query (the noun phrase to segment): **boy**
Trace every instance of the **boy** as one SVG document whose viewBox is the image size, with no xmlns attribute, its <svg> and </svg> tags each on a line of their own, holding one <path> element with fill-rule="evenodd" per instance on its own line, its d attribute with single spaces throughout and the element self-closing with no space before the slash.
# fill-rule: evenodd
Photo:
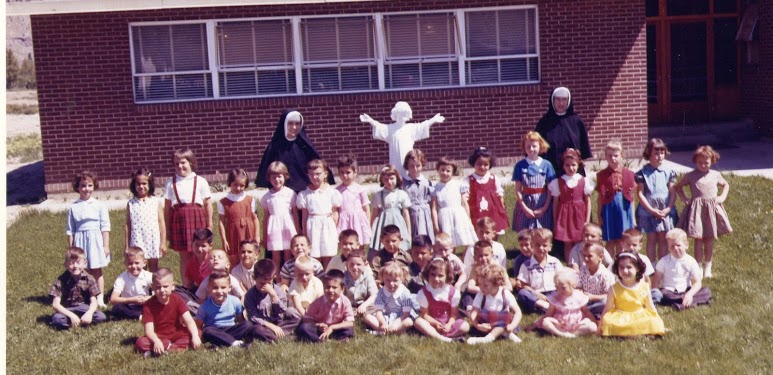
<svg viewBox="0 0 773 375">
<path fill-rule="evenodd" d="M 203 339 L 217 346 L 245 347 L 247 342 L 251 341 L 252 324 L 244 319 L 244 308 L 240 300 L 231 294 L 231 275 L 225 270 L 218 269 L 213 271 L 208 278 L 208 287 L 209 297 L 201 305 L 195 317 L 203 323 Z M 223 251 L 225 255 L 227 260 L 227 254 Z"/>
<path fill-rule="evenodd" d="M 337 255 L 332 258 L 326 269 L 326 271 L 333 269 L 338 269 L 343 272 L 347 271 L 346 262 L 351 251 L 360 249 L 359 238 L 357 232 L 351 229 L 344 229 L 339 236 L 339 245 L 341 249 L 341 255 Z M 369 266 L 362 271 L 372 276 L 372 271 Z M 367 257 L 365 260 L 367 266 Z"/>
<path fill-rule="evenodd" d="M 502 244 L 496 241 L 498 237 L 496 230 L 496 222 L 491 218 L 486 216 L 479 219 L 475 224 L 476 233 L 479 239 L 488 241 L 492 244 L 494 262 L 506 269 L 507 267 L 507 257 L 506 252 Z M 465 273 L 469 275 L 471 272 L 473 267 L 474 251 L 474 245 L 470 245 L 466 250 L 463 257 L 463 260 L 465 268 Z"/>
<path fill-rule="evenodd" d="M 408 265 L 409 274 L 409 278 L 406 285 L 411 294 L 415 295 L 417 293 L 423 288 L 425 284 L 421 274 L 422 270 L 432 257 L 432 246 L 431 239 L 426 235 L 420 235 L 413 238 L 410 251 L 412 262 Z"/>
<path fill-rule="evenodd" d="M 657 298 L 653 297 L 653 302 L 672 307 L 679 311 L 701 304 L 709 304 L 711 297 L 710 289 L 702 286 L 702 270 L 696 260 L 686 252 L 689 246 L 686 233 L 682 229 L 676 228 L 667 232 L 666 237 L 669 250 L 669 254 L 659 260 L 656 265 L 656 271 L 652 280 L 654 288 L 660 288 L 658 293 L 653 293 Z"/>
<path fill-rule="evenodd" d="M 288 312 L 287 307 L 288 302 L 286 294 L 279 284 L 274 283 L 274 277 L 277 267 L 271 259 L 262 259 L 254 265 L 254 276 L 255 284 L 247 293 L 245 297 L 245 308 L 249 319 L 253 325 L 252 335 L 254 339 L 270 343 L 291 335 L 299 323 L 299 319 Z"/>
<path fill-rule="evenodd" d="M 518 276 L 518 280 L 522 286 L 518 293 L 517 300 L 519 304 L 525 312 L 529 313 L 534 312 L 544 312 L 549 308 L 548 296 L 555 293 L 556 288 L 554 282 L 554 278 L 557 271 L 564 268 L 558 259 L 548 254 L 551 250 L 553 238 L 552 232 L 548 229 L 544 228 L 537 228 L 532 231 L 531 247 L 533 251 L 533 256 L 522 264 Z"/>
<path fill-rule="evenodd" d="M 310 244 L 308 238 L 302 234 L 298 234 L 293 237 L 290 242 L 290 250 L 293 258 L 285 262 L 282 266 L 279 275 L 280 279 L 280 283 L 285 292 L 288 292 L 290 285 L 294 278 L 295 273 L 294 270 L 296 260 L 304 255 L 308 256 L 310 249 Z M 309 258 L 313 267 L 314 273 L 318 278 L 324 275 L 324 269 L 321 263 L 317 260 L 313 258 Z"/>
<path fill-rule="evenodd" d="M 397 261 L 407 266 L 412 263 L 412 259 L 409 253 L 401 249 L 402 237 L 399 227 L 391 224 L 383 227 L 380 240 L 383 247 L 382 249 L 376 252 L 372 259 L 371 264 L 374 279 L 380 280 L 379 271 L 382 266 L 391 261 Z"/>
<path fill-rule="evenodd" d="M 366 256 L 364 252 L 360 250 L 354 250 L 350 252 L 346 262 L 347 269 L 344 280 L 344 289 L 346 297 L 351 301 L 355 310 L 357 316 L 364 316 L 372 307 L 378 292 L 378 288 L 372 275 L 365 274 L 365 270 L 369 268 L 366 263 Z"/>
<path fill-rule="evenodd" d="M 87 264 L 84 250 L 77 247 L 68 247 L 64 262 L 65 270 L 55 281 L 51 287 L 49 293 L 53 298 L 52 306 L 55 312 L 50 322 L 55 328 L 62 329 L 100 323 L 107 319 L 103 312 L 97 310 L 97 297 L 100 293 L 97 283 L 94 277 L 84 271 Z"/>
<path fill-rule="evenodd" d="M 354 321 L 354 313 L 350 300 L 343 295 L 343 282 L 344 276 L 343 272 L 334 269 L 326 273 L 323 278 L 324 294 L 313 302 L 304 316 L 302 322 L 296 330 L 297 337 L 301 340 L 313 342 L 320 342 L 329 338 L 344 340 L 354 337 L 353 325 Z"/>
<path fill-rule="evenodd" d="M 532 233 L 532 229 L 523 229 L 517 233 L 517 238 L 519 245 L 519 253 L 515 258 L 513 262 L 513 267 L 509 273 L 511 285 L 513 285 L 519 290 L 523 287 L 517 279 L 518 273 L 519 275 L 521 265 L 527 260 L 531 258 L 533 254 L 531 246 Z"/>
<path fill-rule="evenodd" d="M 471 273 L 467 277 L 462 295 L 460 308 L 462 312 L 468 315 L 472 310 L 473 306 L 473 302 L 476 296 L 481 290 L 478 284 L 478 275 L 477 270 L 484 266 L 492 264 L 498 264 L 494 259 L 493 252 L 494 252 L 492 243 L 487 240 L 479 240 L 474 245 L 474 261 Z M 510 292 L 512 289 L 512 284 L 506 276 L 504 288 Z M 503 272 L 506 269 L 502 268 Z"/>
<path fill-rule="evenodd" d="M 113 316 L 118 318 L 139 319 L 142 313 L 142 304 L 151 298 L 152 273 L 144 270 L 146 263 L 143 250 L 138 247 L 129 247 L 124 254 L 124 264 L 127 270 L 120 274 L 114 283 L 113 290 L 109 301 L 113 306 L 112 312 Z"/>
<path fill-rule="evenodd" d="M 213 233 L 207 228 L 197 229 L 193 234 L 193 255 L 187 263 L 185 268 L 184 287 L 193 292 L 195 292 L 201 283 L 211 272 L 210 263 L 208 259 L 208 255 L 212 248 L 213 238 Z"/>
<path fill-rule="evenodd" d="M 144 335 L 139 337 L 136 342 L 137 349 L 147 357 L 154 355 L 161 355 L 169 351 L 186 351 L 190 345 L 194 350 L 201 346 L 201 341 L 196 323 L 191 315 L 185 302 L 177 294 L 173 293 L 175 286 L 173 274 L 169 268 L 161 268 L 153 273 L 152 282 L 153 297 L 143 305 L 142 322 L 144 326 Z"/>
<path fill-rule="evenodd" d="M 582 233 L 582 241 L 576 245 L 571 249 L 570 256 L 566 264 L 577 271 L 583 263 L 583 252 L 584 244 L 590 242 L 600 242 L 602 238 L 602 230 L 600 226 L 594 223 L 587 223 L 583 226 Z M 605 267 L 610 267 L 614 260 L 608 251 L 604 248 L 603 253 L 602 262 Z"/>
<path fill-rule="evenodd" d="M 462 261 L 454 252 L 454 246 L 451 237 L 446 233 L 439 233 L 436 237 L 436 241 L 433 247 L 433 256 L 442 258 L 450 262 L 455 281 L 453 286 L 457 290 L 462 290 L 463 285 L 467 279 L 467 275 L 465 272 L 465 267 Z"/>
<path fill-rule="evenodd" d="M 223 250 L 217 249 L 211 251 L 209 255 L 209 261 L 211 272 L 218 271 L 224 271 L 228 275 L 230 282 L 229 293 L 237 298 L 242 302 L 246 293 L 242 288 L 237 278 L 227 273 L 230 266 L 227 253 Z M 209 294 L 209 278 L 205 278 L 200 284 L 195 294 L 197 302 L 201 304 L 206 300 Z"/>
<path fill-rule="evenodd" d="M 642 248 L 642 233 L 634 227 L 623 232 L 621 239 L 622 249 L 621 251 L 628 252 L 636 255 L 641 258 L 645 266 L 644 276 L 643 280 L 651 285 L 651 277 L 656 272 L 650 260 L 646 255 L 642 255 L 640 252 Z"/>
<path fill-rule="evenodd" d="M 289 294 L 292 309 L 290 311 L 297 319 L 301 319 L 304 315 L 309 305 L 324 293 L 321 280 L 315 276 L 314 271 L 313 258 L 303 255 L 296 259 L 294 268 L 295 278 L 291 283 L 289 289 Z"/>
<path fill-rule="evenodd" d="M 254 240 L 248 239 L 242 241 L 239 245 L 240 263 L 231 270 L 231 274 L 237 279 L 242 289 L 246 291 L 255 285 L 253 277 L 253 270 L 254 266 L 258 260 L 258 244 Z"/>
<path fill-rule="evenodd" d="M 583 263 L 580 267 L 577 288 L 583 291 L 589 299 L 587 305 L 590 312 L 599 320 L 607 301 L 606 300 L 609 291 L 616 282 L 615 275 L 607 268 L 603 266 L 602 260 L 605 249 L 601 243 L 596 241 L 583 242 L 582 255 L 583 253 Z"/>
</svg>

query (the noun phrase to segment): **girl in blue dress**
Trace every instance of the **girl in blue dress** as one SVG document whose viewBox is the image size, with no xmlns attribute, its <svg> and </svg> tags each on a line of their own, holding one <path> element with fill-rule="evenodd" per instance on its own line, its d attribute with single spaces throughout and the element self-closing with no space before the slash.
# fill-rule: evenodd
<svg viewBox="0 0 773 375">
<path fill-rule="evenodd" d="M 670 153 L 662 139 L 654 138 L 647 143 L 642 155 L 650 162 L 635 174 L 635 179 L 638 189 L 639 204 L 636 211 L 639 230 L 647 235 L 647 255 L 653 264 L 668 253 L 666 237 L 666 232 L 674 228 L 678 220 L 675 205 L 676 196 L 674 188 L 677 178 L 676 172 L 662 164 Z"/>
<path fill-rule="evenodd" d="M 523 229 L 546 228 L 552 230 L 553 225 L 551 202 L 547 188 L 548 183 L 557 177 L 551 162 L 538 156 L 548 151 L 549 145 L 537 131 L 529 131 L 523 136 L 522 147 L 527 157 L 517 163 L 514 168 L 512 180 L 515 181 L 515 191 L 517 202 L 514 209 L 512 229 L 517 232 Z"/>
</svg>

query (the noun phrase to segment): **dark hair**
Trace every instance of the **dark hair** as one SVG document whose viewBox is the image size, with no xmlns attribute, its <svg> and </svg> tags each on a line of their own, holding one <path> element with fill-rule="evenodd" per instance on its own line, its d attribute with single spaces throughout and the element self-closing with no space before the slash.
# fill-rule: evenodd
<svg viewBox="0 0 773 375">
<path fill-rule="evenodd" d="M 619 274 L 619 269 L 618 271 L 619 264 L 623 258 L 634 260 L 633 265 L 637 268 L 636 279 L 638 282 L 643 278 L 646 268 L 645 264 L 641 258 L 641 256 L 635 253 L 621 252 L 615 258 L 613 266 L 613 273 L 622 279 Z"/>
<path fill-rule="evenodd" d="M 339 241 L 339 243 L 342 239 L 352 237 L 357 237 L 357 238 L 359 242 L 359 235 L 355 230 L 351 229 L 346 229 L 342 231 L 341 231 L 338 237 Z"/>
<path fill-rule="evenodd" d="M 358 165 L 355 155 L 348 153 L 338 158 L 337 163 L 337 169 L 345 168 L 347 167 L 351 168 L 355 172 L 357 172 Z"/>
<path fill-rule="evenodd" d="M 395 166 L 391 164 L 386 164 L 379 172 L 379 185 L 383 187 L 384 186 L 383 179 L 384 175 L 391 176 L 396 176 L 396 188 L 402 187 L 403 179 L 401 175 Z"/>
<path fill-rule="evenodd" d="M 488 158 L 490 161 L 490 166 L 492 169 L 495 165 L 495 159 L 492 152 L 485 147 L 481 146 L 475 149 L 468 159 L 469 166 L 474 166 L 475 162 L 482 157 Z"/>
<path fill-rule="evenodd" d="M 567 148 L 564 152 L 561 157 L 561 161 L 563 165 L 568 159 L 570 159 L 576 161 L 580 167 L 583 165 L 583 162 L 579 152 L 575 149 L 571 148 Z"/>
<path fill-rule="evenodd" d="M 246 240 L 242 240 L 239 244 L 239 249 L 241 250 L 243 246 L 248 245 L 252 245 L 254 248 L 255 246 L 256 251 L 259 251 L 259 245 L 255 240 L 251 239 L 244 239 Z"/>
<path fill-rule="evenodd" d="M 309 239 L 305 234 L 300 233 L 295 235 L 290 239 L 290 243 L 291 247 L 292 245 L 296 239 L 302 238 L 305 239 L 308 244 L 310 244 L 310 240 Z"/>
<path fill-rule="evenodd" d="M 223 270 L 212 270 L 212 271 L 208 277 L 209 285 L 211 286 L 215 280 L 221 279 L 225 279 L 224 278 L 228 280 L 230 285 L 230 275 L 227 271 Z"/>
<path fill-rule="evenodd" d="M 691 159 L 693 163 L 697 162 L 698 157 L 704 157 L 710 160 L 711 164 L 714 165 L 720 158 L 719 153 L 714 150 L 710 145 L 702 145 L 697 148 L 694 152 Z"/>
<path fill-rule="evenodd" d="M 367 257 L 364 251 L 363 251 L 359 249 L 352 249 L 347 255 L 347 261 L 350 259 L 355 258 L 359 258 L 367 262 Z"/>
<path fill-rule="evenodd" d="M 427 235 L 418 235 L 413 237 L 411 244 L 411 248 L 415 247 L 420 248 L 429 248 L 433 246 L 431 238 Z"/>
<path fill-rule="evenodd" d="M 227 179 L 227 184 L 230 188 L 231 183 L 232 184 L 238 179 L 244 178 L 245 180 L 245 184 L 249 184 L 247 172 L 244 169 L 240 168 L 233 168 L 229 173 Z"/>
<path fill-rule="evenodd" d="M 175 150 L 173 154 L 173 162 L 178 159 L 183 159 L 187 160 L 191 167 L 191 170 L 196 170 L 197 164 L 196 158 L 194 152 L 190 148 L 186 147 Z"/>
<path fill-rule="evenodd" d="M 260 260 L 255 264 L 253 272 L 253 278 L 266 277 L 273 276 L 276 270 L 276 264 L 270 258 L 265 258 Z"/>
<path fill-rule="evenodd" d="M 159 280 L 164 278 L 168 276 L 170 276 L 174 279 L 174 275 L 170 268 L 165 267 L 161 267 L 152 274 L 152 283 L 155 284 L 159 282 Z"/>
<path fill-rule="evenodd" d="M 148 177 L 148 181 L 149 189 L 148 195 L 151 196 L 155 193 L 155 187 L 154 178 L 153 178 L 150 170 L 146 168 L 142 167 L 134 172 L 131 177 L 131 181 L 129 187 L 130 192 L 136 197 L 138 194 L 136 188 L 136 178 L 140 176 L 144 176 Z"/>
<path fill-rule="evenodd" d="M 339 285 L 343 287 L 345 275 L 344 272 L 338 269 L 332 269 L 324 273 L 326 274 L 322 277 L 322 281 L 325 285 L 333 281 L 337 281 Z"/>
<path fill-rule="evenodd" d="M 656 138 L 651 138 L 647 143 L 643 151 L 642 155 L 645 159 L 649 159 L 653 151 L 657 150 L 661 150 L 665 151 L 666 156 L 670 155 L 670 152 L 667 147 L 665 143 L 662 139 Z"/>
<path fill-rule="evenodd" d="M 213 232 L 207 228 L 202 228 L 194 231 L 193 236 L 193 241 L 206 241 L 210 244 L 214 243 L 213 242 Z"/>
<path fill-rule="evenodd" d="M 634 228 L 630 228 L 630 229 L 624 231 L 622 234 L 621 240 L 625 241 L 632 238 L 633 238 L 637 237 L 642 239 L 643 235 L 639 230 Z"/>
<path fill-rule="evenodd" d="M 458 166 L 448 157 L 443 156 L 445 157 L 442 157 L 437 161 L 435 165 L 435 169 L 437 170 L 441 167 L 446 166 L 451 166 L 452 168 L 452 175 L 456 176 L 457 174 L 458 176 Z"/>
<path fill-rule="evenodd" d="M 449 283 L 453 282 L 454 278 L 453 270 L 451 263 L 447 260 L 439 257 L 435 257 L 428 262 L 422 270 L 421 273 L 422 280 L 429 283 L 429 276 L 431 272 L 435 272 L 442 271 L 446 273 L 446 282 Z"/>
<path fill-rule="evenodd" d="M 395 225 L 391 224 L 384 226 L 382 229 L 381 237 L 383 238 L 384 236 L 397 234 L 401 234 L 400 232 L 400 228 Z"/>
<path fill-rule="evenodd" d="M 307 163 L 307 172 L 315 170 L 321 168 L 326 174 L 328 170 L 328 164 L 325 160 L 321 159 L 313 159 Z"/>
<path fill-rule="evenodd" d="M 480 240 L 474 243 L 473 248 L 475 252 L 472 254 L 476 254 L 478 250 L 485 248 L 491 248 L 493 251 L 493 246 L 492 242 L 489 241 L 484 239 L 485 240 Z"/>
<path fill-rule="evenodd" d="M 403 161 L 403 167 L 407 170 L 409 160 L 413 160 L 423 166 L 426 165 L 426 160 L 424 152 L 419 149 L 411 149 L 406 155 Z"/>
<path fill-rule="evenodd" d="M 75 175 L 73 183 L 73 190 L 78 193 L 81 182 L 85 179 L 91 179 L 94 185 L 94 189 L 98 189 L 99 185 L 96 174 L 93 172 L 85 170 Z"/>
</svg>

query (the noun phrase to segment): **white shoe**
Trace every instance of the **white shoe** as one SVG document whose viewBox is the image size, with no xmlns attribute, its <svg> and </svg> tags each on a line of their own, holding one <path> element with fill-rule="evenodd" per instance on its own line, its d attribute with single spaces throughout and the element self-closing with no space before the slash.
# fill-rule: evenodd
<svg viewBox="0 0 773 375">
<path fill-rule="evenodd" d="M 508 337 L 508 339 L 514 342 L 515 343 L 520 343 L 523 341 L 514 333 L 510 333 Z"/>
<path fill-rule="evenodd" d="M 704 266 L 704 272 L 703 277 L 706 278 L 712 278 L 713 276 L 712 271 L 712 267 L 711 263 L 706 263 Z"/>
</svg>

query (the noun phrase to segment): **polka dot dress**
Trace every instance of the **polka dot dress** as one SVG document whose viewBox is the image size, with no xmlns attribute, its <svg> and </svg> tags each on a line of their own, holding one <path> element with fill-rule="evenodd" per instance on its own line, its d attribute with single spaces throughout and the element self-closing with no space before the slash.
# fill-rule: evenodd
<svg viewBox="0 0 773 375">
<path fill-rule="evenodd" d="M 135 197 L 128 201 L 129 216 L 131 227 L 129 246 L 136 246 L 142 248 L 146 259 L 156 259 L 160 258 L 160 235 L 158 211 L 159 211 L 159 201 L 155 198 L 147 198 L 141 201 Z"/>
</svg>

